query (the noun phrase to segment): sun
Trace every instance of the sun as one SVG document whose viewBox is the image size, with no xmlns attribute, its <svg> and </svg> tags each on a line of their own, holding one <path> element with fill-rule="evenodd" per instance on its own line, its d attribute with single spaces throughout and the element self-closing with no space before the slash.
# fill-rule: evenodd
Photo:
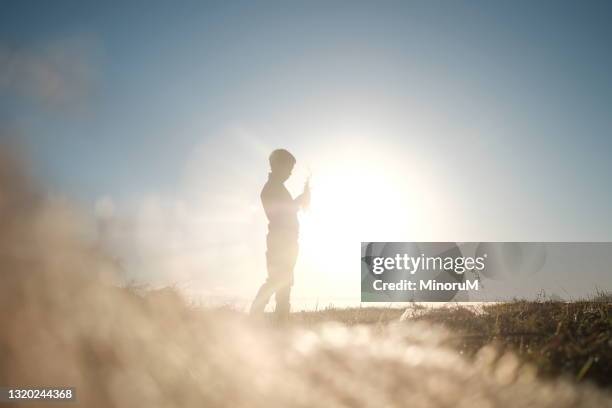
<svg viewBox="0 0 612 408">
<path fill-rule="evenodd" d="M 395 173 L 393 168 L 378 165 L 357 158 L 320 166 L 312 179 L 312 202 L 309 210 L 301 216 L 300 261 L 306 276 L 312 277 L 310 284 L 315 286 L 323 280 L 332 288 L 335 283 L 353 286 L 350 293 L 355 294 L 355 283 L 358 287 L 360 269 L 359 265 L 360 243 L 364 241 L 384 241 L 403 240 L 408 229 L 409 216 L 401 178 Z M 352 275 L 354 279 L 346 279 Z"/>
</svg>

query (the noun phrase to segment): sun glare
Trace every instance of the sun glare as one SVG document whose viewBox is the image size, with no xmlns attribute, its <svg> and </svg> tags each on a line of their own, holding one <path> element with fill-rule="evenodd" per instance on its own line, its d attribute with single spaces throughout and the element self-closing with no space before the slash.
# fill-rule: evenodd
<svg viewBox="0 0 612 408">
<path fill-rule="evenodd" d="M 312 183 L 312 200 L 310 209 L 301 218 L 301 262 L 305 263 L 305 267 L 317 274 L 324 274 L 326 280 L 346 282 L 347 274 L 355 274 L 359 269 L 357 261 L 361 241 L 388 241 L 401 238 L 408 229 L 408 216 L 399 178 L 391 168 L 370 165 L 359 160 L 341 162 L 319 168 Z M 357 275 L 349 281 L 359 282 Z"/>
</svg>

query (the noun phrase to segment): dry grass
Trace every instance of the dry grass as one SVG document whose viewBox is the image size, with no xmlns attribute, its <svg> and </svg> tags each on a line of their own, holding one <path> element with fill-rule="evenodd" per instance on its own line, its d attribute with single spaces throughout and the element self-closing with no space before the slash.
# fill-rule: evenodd
<svg viewBox="0 0 612 408">
<path fill-rule="evenodd" d="M 609 295 L 599 294 L 589 300 L 568 303 L 551 301 L 530 302 L 524 301 L 476 306 L 455 305 L 433 308 L 415 304 L 406 309 L 370 307 L 338 309 L 331 308 L 320 311 L 296 313 L 294 317 L 295 324 L 310 325 L 322 322 L 334 321 L 349 325 L 367 324 L 378 327 L 400 319 L 407 322 L 421 321 L 445 327 L 451 331 L 445 342 L 467 357 L 475 356 L 484 346 L 493 346 L 501 352 L 511 351 L 525 363 L 532 363 L 537 369 L 539 375 L 545 378 L 563 376 L 580 381 L 592 381 L 605 388 L 612 388 L 612 303 L 608 302 Z"/>
<path fill-rule="evenodd" d="M 590 380 L 608 388 L 612 387 L 612 303 L 585 301 L 567 303 L 550 301 L 536 302 L 517 301 L 512 303 L 487 305 L 477 312 L 464 307 L 454 307 L 428 311 L 414 318 L 445 326 L 453 331 L 453 344 L 462 352 L 471 356 L 486 344 L 494 344 L 501 350 L 510 350 L 517 354 L 523 361 L 533 363 L 544 376 L 566 375 L 577 380 Z"/>
</svg>

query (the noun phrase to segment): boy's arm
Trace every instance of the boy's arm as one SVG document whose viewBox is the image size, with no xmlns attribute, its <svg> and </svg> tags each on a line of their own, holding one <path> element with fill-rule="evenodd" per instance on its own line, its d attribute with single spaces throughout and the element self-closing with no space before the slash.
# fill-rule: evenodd
<svg viewBox="0 0 612 408">
<path fill-rule="evenodd" d="M 298 206 L 302 208 L 306 208 L 309 206 L 311 197 L 309 184 L 310 183 L 306 182 L 303 193 L 297 197 L 296 197 L 294 201 Z"/>
<path fill-rule="evenodd" d="M 272 210 L 270 202 L 269 195 L 265 188 L 263 189 L 260 195 L 260 199 L 265 213 L 268 220 L 269 221 L 271 221 L 272 214 Z"/>
</svg>

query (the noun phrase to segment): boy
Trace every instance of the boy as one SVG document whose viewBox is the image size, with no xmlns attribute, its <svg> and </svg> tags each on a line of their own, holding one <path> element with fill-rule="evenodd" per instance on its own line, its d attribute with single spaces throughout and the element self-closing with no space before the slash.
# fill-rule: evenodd
<svg viewBox="0 0 612 408">
<path fill-rule="evenodd" d="M 258 292 L 251 306 L 251 315 L 261 315 L 273 294 L 275 295 L 276 304 L 275 313 L 278 320 L 284 321 L 288 319 L 290 308 L 290 293 L 293 282 L 293 272 L 298 252 L 298 244 L 299 224 L 297 214 L 300 208 L 304 208 L 308 206 L 310 199 L 310 192 L 308 180 L 305 185 L 303 193 L 294 200 L 283 184 L 290 176 L 296 161 L 293 155 L 284 149 L 277 149 L 272 152 L 269 158 L 271 171 L 260 195 L 264 210 L 269 222 L 268 226 L 266 260 L 267 264 L 267 279 Z"/>
</svg>

